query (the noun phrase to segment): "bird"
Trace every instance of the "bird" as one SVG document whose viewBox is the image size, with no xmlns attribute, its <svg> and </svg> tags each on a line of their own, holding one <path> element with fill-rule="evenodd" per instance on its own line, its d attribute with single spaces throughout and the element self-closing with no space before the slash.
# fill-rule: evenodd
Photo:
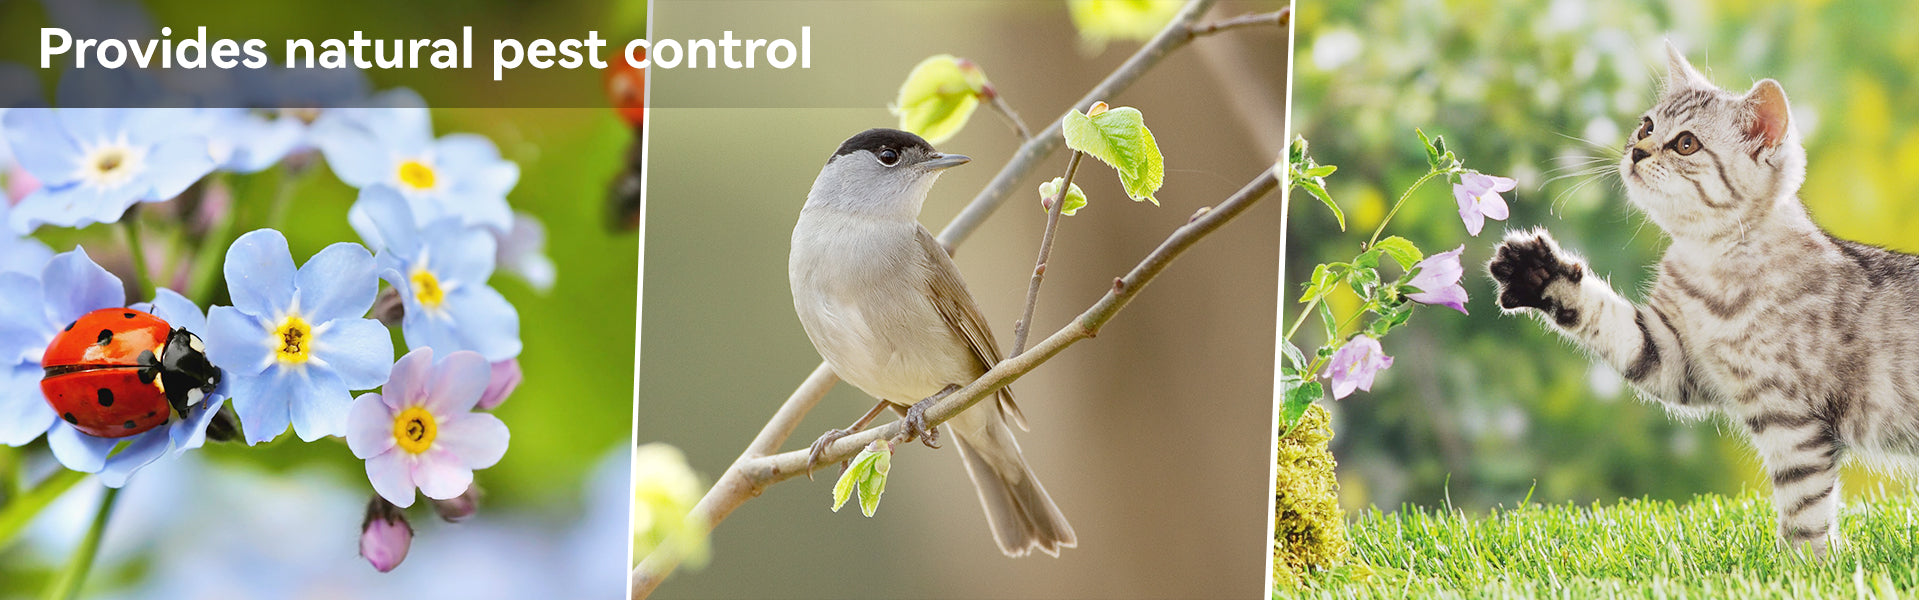
<svg viewBox="0 0 1920 600">
<path fill-rule="evenodd" d="M 809 340 L 839 378 L 880 401 L 848 429 L 830 430 L 812 445 L 809 471 L 830 442 L 862 429 L 887 407 L 902 413 L 909 435 L 936 449 L 939 431 L 926 428 L 925 407 L 978 378 L 1003 358 L 1000 349 L 945 246 L 917 221 L 930 189 L 943 171 L 971 161 L 964 155 L 941 153 L 917 134 L 877 127 L 849 137 L 835 150 L 812 185 L 792 234 L 788 273 L 796 312 Z M 1026 462 L 1009 423 L 1028 429 L 1010 389 L 1000 389 L 994 402 L 980 402 L 944 423 L 976 490 L 999 550 L 1009 557 L 1026 556 L 1034 549 L 1051 556 L 1078 544 L 1073 529 Z"/>
</svg>

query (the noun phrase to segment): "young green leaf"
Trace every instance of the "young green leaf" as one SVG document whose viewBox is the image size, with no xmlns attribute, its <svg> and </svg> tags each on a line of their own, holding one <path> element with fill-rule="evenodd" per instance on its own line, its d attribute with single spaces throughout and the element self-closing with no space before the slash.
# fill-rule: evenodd
<svg viewBox="0 0 1920 600">
<path fill-rule="evenodd" d="M 1411 242 L 1399 236 L 1390 236 L 1375 244 L 1375 248 L 1378 248 L 1400 265 L 1403 270 L 1410 269 L 1424 258 L 1422 252 Z"/>
<path fill-rule="evenodd" d="M 1317 265 L 1299 301 L 1305 303 L 1313 301 L 1325 295 L 1338 281 L 1340 277 L 1328 264 Z"/>
<path fill-rule="evenodd" d="M 1324 185 L 1317 177 L 1300 181 L 1297 185 L 1304 189 L 1328 207 L 1335 217 L 1341 230 L 1345 230 L 1344 214 L 1339 207 L 1325 190 Z"/>
<path fill-rule="evenodd" d="M 1324 396 L 1323 386 L 1319 381 L 1302 382 L 1297 377 L 1292 380 L 1286 381 L 1282 408 L 1281 421 L 1282 436 L 1290 433 L 1310 405 Z"/>
<path fill-rule="evenodd" d="M 1145 200 L 1159 204 L 1152 194 L 1161 187 L 1164 177 L 1163 157 L 1139 110 L 1129 107 L 1120 107 L 1103 110 L 1105 103 L 1097 103 L 1085 114 L 1072 110 L 1064 117 L 1063 134 L 1068 147 L 1094 157 L 1114 168 L 1118 173 L 1126 193 L 1135 201 Z"/>
<path fill-rule="evenodd" d="M 1423 148 L 1427 156 L 1427 160 L 1431 169 L 1439 169 L 1441 153 L 1435 148 L 1434 141 L 1427 137 L 1422 130 L 1416 128 L 1416 133 L 1423 145 Z"/>
<path fill-rule="evenodd" d="M 916 65 L 898 91 L 897 99 L 889 106 L 889 111 L 900 119 L 899 128 L 917 134 L 933 144 L 942 143 L 960 131 L 980 104 L 981 96 L 989 85 L 984 74 L 972 61 L 945 54 L 928 57 Z"/>
<path fill-rule="evenodd" d="M 1300 349 L 1289 341 L 1281 343 L 1283 354 L 1290 367 L 1283 370 L 1287 373 L 1295 373 L 1294 369 L 1305 369 L 1308 363 Z"/>
<path fill-rule="evenodd" d="M 837 512 L 851 496 L 857 492 L 862 513 L 871 518 L 876 511 L 885 488 L 891 460 L 891 448 L 883 442 L 875 441 L 854 458 L 835 484 L 833 491 L 833 511 Z"/>
<path fill-rule="evenodd" d="M 1069 188 L 1061 212 L 1063 216 L 1074 216 L 1077 210 L 1086 206 L 1088 202 L 1084 193 L 1077 184 L 1071 184 Z M 1064 181 L 1064 177 L 1057 177 L 1052 180 L 1041 184 L 1038 191 L 1042 201 L 1042 210 L 1049 210 L 1051 206 L 1047 203 L 1059 192 L 1059 187 Z"/>
</svg>

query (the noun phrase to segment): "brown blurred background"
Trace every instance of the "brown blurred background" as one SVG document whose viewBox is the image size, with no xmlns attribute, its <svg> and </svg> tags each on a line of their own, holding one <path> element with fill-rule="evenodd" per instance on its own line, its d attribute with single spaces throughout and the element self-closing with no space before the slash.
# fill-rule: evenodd
<svg viewBox="0 0 1920 600">
<path fill-rule="evenodd" d="M 828 510 L 833 474 L 779 484 L 742 507 L 714 532 L 710 565 L 674 574 L 656 597 L 1248 597 L 1265 592 L 1272 382 L 1281 207 L 1274 195 L 1186 254 L 1094 339 L 1075 346 L 1014 385 L 1033 429 L 1019 438 L 1030 462 L 1075 528 L 1081 545 L 1059 557 L 1004 558 L 995 547 L 955 451 L 910 447 L 897 453 L 887 495 L 875 518 Z M 858 130 L 898 126 L 885 107 L 913 65 L 931 54 L 948 53 L 974 60 L 1034 130 L 1043 127 L 1139 47 L 1119 41 L 1096 53 L 1080 44 L 1064 1 L 655 1 L 652 38 L 797 37 L 800 24 L 812 25 L 812 71 L 655 70 L 645 237 L 637 440 L 675 444 L 709 483 L 731 463 L 781 402 L 819 361 L 794 316 L 785 273 L 789 234 L 808 187 L 833 148 Z M 1216 204 L 1274 161 L 1283 144 L 1283 95 L 1289 61 L 1285 29 L 1259 29 L 1218 34 L 1183 48 L 1110 104 L 1140 107 L 1167 159 L 1160 207 L 1127 201 L 1110 168 L 1088 163 L 1077 178 L 1092 206 L 1063 221 L 1033 327 L 1036 341 L 1078 314 L 1200 206 Z M 1050 158 L 959 251 L 956 260 L 1004 346 L 1010 343 L 1044 220 L 1033 188 L 1064 170 L 1065 153 Z M 935 188 L 920 221 L 937 232 L 1012 155 L 1020 140 L 985 109 L 943 150 L 971 155 L 975 163 L 949 172 Z M 784 447 L 797 450 L 830 427 L 843 427 L 872 404 L 862 392 L 845 385 L 836 387 Z M 1280 9 L 1282 1 L 1221 2 L 1209 18 Z"/>
</svg>

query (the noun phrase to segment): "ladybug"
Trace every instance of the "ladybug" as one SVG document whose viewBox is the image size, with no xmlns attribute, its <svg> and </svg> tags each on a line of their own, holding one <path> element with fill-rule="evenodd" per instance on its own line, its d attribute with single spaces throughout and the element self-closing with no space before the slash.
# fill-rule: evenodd
<svg viewBox="0 0 1920 600">
<path fill-rule="evenodd" d="M 206 357 L 203 344 L 196 335 L 146 312 L 125 308 L 98 309 L 79 318 L 54 337 L 41 359 L 45 374 L 40 384 L 45 398 L 61 418 L 85 434 L 105 438 L 121 438 L 149 431 L 167 422 L 172 414 L 184 417 L 189 407 L 199 403 L 218 385 L 222 374 Z"/>
</svg>

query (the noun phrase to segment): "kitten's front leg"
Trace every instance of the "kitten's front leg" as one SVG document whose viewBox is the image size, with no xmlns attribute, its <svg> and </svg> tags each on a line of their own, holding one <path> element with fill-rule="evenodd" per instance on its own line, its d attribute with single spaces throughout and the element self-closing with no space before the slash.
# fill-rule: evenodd
<svg viewBox="0 0 1920 600">
<path fill-rule="evenodd" d="M 1590 271 L 1583 261 L 1561 249 L 1544 229 L 1509 233 L 1487 268 L 1500 288 L 1499 301 L 1504 311 L 1515 312 L 1532 309 L 1565 335 L 1618 370 L 1643 394 L 1678 407 L 1697 408 L 1707 401 L 1689 374 L 1683 344 L 1670 319 L 1655 309 L 1633 305 Z"/>
</svg>

